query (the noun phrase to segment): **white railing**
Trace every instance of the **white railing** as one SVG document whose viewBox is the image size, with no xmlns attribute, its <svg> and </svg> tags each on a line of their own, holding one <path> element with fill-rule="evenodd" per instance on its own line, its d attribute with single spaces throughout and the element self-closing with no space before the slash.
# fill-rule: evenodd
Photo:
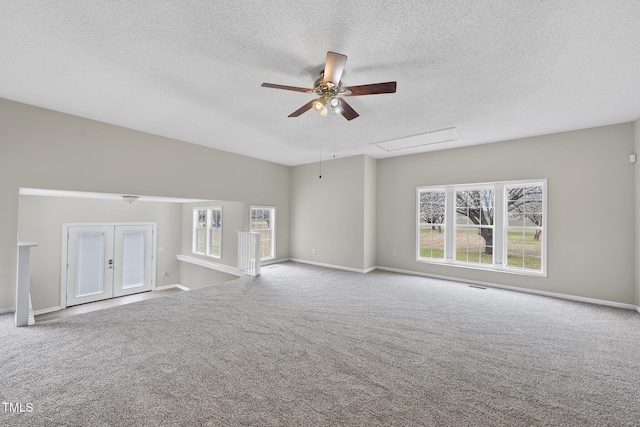
<svg viewBox="0 0 640 427">
<path fill-rule="evenodd" d="M 238 231 L 238 268 L 241 273 L 247 274 L 253 276 L 258 276 L 260 273 L 260 233 L 256 232 L 242 232 Z"/>
</svg>

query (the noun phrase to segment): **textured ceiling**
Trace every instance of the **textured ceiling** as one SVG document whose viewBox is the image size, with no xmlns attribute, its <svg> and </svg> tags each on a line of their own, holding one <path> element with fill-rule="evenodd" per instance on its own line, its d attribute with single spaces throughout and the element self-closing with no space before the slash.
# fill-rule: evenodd
<svg viewBox="0 0 640 427">
<path fill-rule="evenodd" d="M 640 118 L 640 0 L 489 1 L 465 0 L 451 2 L 415 0 L 398 2 L 377 0 L 304 2 L 300 1 L 204 1 L 120 0 L 44 1 L 23 0 L 0 2 L 0 97 L 287 165 L 303 164 L 330 157 L 363 154 L 378 158 L 632 121 Z M 345 86 L 396 80 L 398 93 L 348 98 L 349 103 L 361 116 L 349 122 L 339 115 L 322 118 L 311 110 L 296 119 L 286 117 L 314 97 L 308 94 L 259 87 L 262 82 L 311 87 L 322 69 L 328 49 L 349 56 L 342 80 Z M 434 142 L 432 131 L 455 127 L 461 139 L 446 144 Z M 411 148 L 387 151 L 374 143 L 408 137 Z"/>
</svg>

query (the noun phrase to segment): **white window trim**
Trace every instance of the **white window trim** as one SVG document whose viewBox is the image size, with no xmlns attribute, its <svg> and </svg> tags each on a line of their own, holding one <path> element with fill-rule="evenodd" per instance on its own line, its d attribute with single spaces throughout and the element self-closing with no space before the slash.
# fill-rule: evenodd
<svg viewBox="0 0 640 427">
<path fill-rule="evenodd" d="M 213 206 L 207 208 L 206 236 L 205 247 L 206 255 L 211 258 L 220 259 L 222 258 L 223 232 L 223 211 L 222 206 Z M 213 229 L 211 226 L 211 217 L 214 210 L 220 211 L 220 228 L 219 226 L 220 234 L 219 238 L 220 246 L 220 255 L 213 255 L 212 250 L 211 233 L 209 232 Z"/>
<path fill-rule="evenodd" d="M 271 234 L 270 243 L 270 250 L 271 256 L 261 258 L 261 261 L 268 260 L 276 259 L 276 247 L 275 243 L 276 237 L 275 235 L 276 231 L 276 206 L 258 205 L 250 205 L 249 214 L 249 231 L 255 231 L 251 227 L 251 221 L 252 217 L 251 212 L 255 209 L 266 209 L 271 210 L 270 234 Z M 256 231 L 260 230 L 255 230 Z"/>
<path fill-rule="evenodd" d="M 451 198 L 447 197 L 447 202 L 451 199 L 451 215 L 453 216 L 451 226 L 455 230 L 451 234 L 450 240 L 452 240 L 451 250 L 446 258 L 456 264 L 460 264 L 473 267 L 489 267 L 494 268 L 496 264 L 496 259 L 503 259 L 496 256 L 496 240 L 495 236 L 497 218 L 498 214 L 496 204 L 498 190 L 497 185 L 488 185 L 484 184 L 478 185 L 470 184 L 452 186 L 451 191 Z M 480 191 L 482 190 L 489 190 L 493 191 L 494 199 L 494 213 L 493 224 L 489 227 L 486 225 L 478 225 L 474 224 L 464 225 L 457 224 L 456 217 L 456 192 L 461 191 Z M 456 260 L 455 255 L 457 251 L 456 240 L 452 237 L 457 235 L 458 227 L 463 228 L 489 228 L 493 229 L 493 233 L 492 264 L 487 264 L 475 263 Z"/>
<path fill-rule="evenodd" d="M 449 203 L 450 196 L 446 188 L 441 186 L 432 186 L 428 187 L 417 187 L 416 196 L 417 203 L 416 207 L 417 211 L 417 222 L 416 245 L 416 255 L 417 259 L 428 259 L 432 262 L 443 263 L 447 257 L 447 248 L 449 248 L 451 244 L 448 240 L 448 233 L 446 233 L 446 228 L 450 222 L 448 215 L 449 212 L 448 207 L 445 207 L 445 216 L 444 220 L 445 232 L 445 237 L 444 258 L 420 258 L 420 240 L 421 236 L 420 229 L 421 225 L 432 225 L 429 223 L 420 223 L 420 217 L 421 213 L 420 208 L 420 194 L 422 190 L 429 190 L 433 192 L 444 193 L 446 196 L 445 203 Z"/>
<path fill-rule="evenodd" d="M 204 207 L 196 207 L 192 208 L 192 253 L 196 255 L 206 256 L 211 258 L 218 259 L 222 259 L 222 241 L 223 217 L 222 206 L 208 206 Z M 220 210 L 221 222 L 220 231 L 221 229 L 220 238 L 220 256 L 211 254 L 211 241 L 210 230 L 211 216 L 213 210 Z M 197 221 L 198 211 L 205 211 L 205 224 L 204 228 L 205 234 L 204 251 L 202 252 L 197 251 L 197 234 L 198 228 L 196 227 Z"/>
<path fill-rule="evenodd" d="M 192 210 L 192 253 L 199 255 L 205 255 L 207 250 L 206 239 L 206 232 L 207 228 L 206 223 L 206 218 L 205 221 L 205 228 L 204 226 L 205 234 L 205 248 L 203 252 L 197 251 L 197 235 L 198 229 L 197 225 L 198 221 L 198 211 L 204 210 L 206 216 L 206 209 L 208 208 L 202 207 L 194 207 Z"/>
<path fill-rule="evenodd" d="M 547 233 L 549 221 L 547 211 L 547 179 L 533 179 L 525 180 L 448 185 L 425 186 L 416 188 L 416 229 L 415 256 L 417 262 L 431 264 L 448 265 L 458 267 L 502 272 L 522 275 L 547 277 Z M 530 186 L 533 185 L 541 185 L 543 189 L 542 209 L 543 223 L 541 236 L 542 242 L 542 249 L 541 270 L 536 270 L 519 268 L 507 266 L 505 260 L 506 256 L 505 249 L 507 226 L 505 187 Z M 493 253 L 493 264 L 483 264 L 469 263 L 455 260 L 455 232 L 456 228 L 455 219 L 455 190 L 472 190 L 490 188 L 494 190 Z M 420 193 L 425 190 L 442 191 L 443 188 L 446 193 L 445 226 L 445 259 L 420 257 Z"/>
</svg>

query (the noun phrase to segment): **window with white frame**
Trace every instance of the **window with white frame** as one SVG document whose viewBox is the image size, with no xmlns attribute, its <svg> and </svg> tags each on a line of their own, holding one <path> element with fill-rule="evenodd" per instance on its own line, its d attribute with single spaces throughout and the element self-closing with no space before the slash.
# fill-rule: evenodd
<svg viewBox="0 0 640 427">
<path fill-rule="evenodd" d="M 193 253 L 204 255 L 206 248 L 206 236 L 207 218 L 207 214 L 206 209 L 202 208 L 194 208 L 193 211 Z"/>
<path fill-rule="evenodd" d="M 210 256 L 216 258 L 221 258 L 222 250 L 222 207 L 212 207 L 210 208 L 193 208 L 193 253 L 197 254 Z"/>
<path fill-rule="evenodd" d="M 506 228 L 506 265 L 511 268 L 540 270 L 542 266 L 543 246 L 543 186 L 539 184 L 525 184 L 519 185 L 506 186 L 505 194 L 507 207 Z"/>
<path fill-rule="evenodd" d="M 455 198 L 455 260 L 459 262 L 470 263 L 488 264 L 493 265 L 494 229 L 494 188 L 459 188 L 454 190 Z"/>
<path fill-rule="evenodd" d="M 275 207 L 253 206 L 250 209 L 250 231 L 260 233 L 260 249 L 261 259 L 266 259 L 275 258 Z"/>
<path fill-rule="evenodd" d="M 215 207 L 207 209 L 207 255 L 216 258 L 221 258 L 222 250 L 222 207 Z"/>
<path fill-rule="evenodd" d="M 418 261 L 433 262 L 531 274 L 546 274 L 546 180 L 519 181 L 442 186 L 434 187 L 421 187 L 417 189 L 417 240 L 416 257 Z"/>
<path fill-rule="evenodd" d="M 446 199 L 446 194 L 444 188 L 432 188 L 419 192 L 419 249 L 419 257 L 429 259 L 444 259 L 445 255 L 445 239 L 446 223 L 445 219 Z"/>
</svg>

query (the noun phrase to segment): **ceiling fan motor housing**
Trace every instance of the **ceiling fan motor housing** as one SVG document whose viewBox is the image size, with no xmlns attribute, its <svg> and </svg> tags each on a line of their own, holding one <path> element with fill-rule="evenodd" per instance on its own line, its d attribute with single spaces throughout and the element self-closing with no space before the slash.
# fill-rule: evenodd
<svg viewBox="0 0 640 427">
<path fill-rule="evenodd" d="M 337 85 L 331 82 L 324 83 L 323 78 L 324 74 L 325 73 L 321 72 L 320 77 L 315 81 L 314 85 L 314 89 L 315 93 L 322 96 L 328 93 L 333 96 L 338 95 L 347 95 L 352 94 L 350 90 L 343 87 L 342 81 L 339 81 Z"/>
</svg>

